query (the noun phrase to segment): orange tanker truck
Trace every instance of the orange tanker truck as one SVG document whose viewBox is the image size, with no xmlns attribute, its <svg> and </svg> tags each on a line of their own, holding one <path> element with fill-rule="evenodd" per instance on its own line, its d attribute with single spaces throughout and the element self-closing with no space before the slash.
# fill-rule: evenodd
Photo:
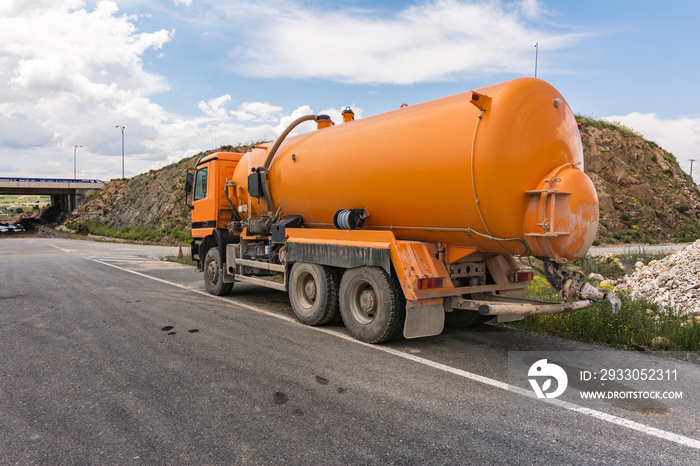
<svg viewBox="0 0 700 466">
<path fill-rule="evenodd" d="M 464 326 L 482 323 L 498 315 L 500 321 L 516 320 L 532 314 L 562 312 L 585 308 L 606 297 L 606 293 L 583 281 L 581 273 L 564 271 L 563 266 L 584 255 L 593 242 L 598 224 L 598 202 L 595 188 L 584 170 L 580 131 L 570 107 L 556 89 L 540 79 L 522 78 L 356 120 L 349 108 L 343 112 L 344 122 L 335 126 L 327 115 L 310 115 L 294 121 L 274 143 L 261 144 L 245 154 L 219 152 L 203 157 L 186 177 L 187 202 L 192 209 L 192 258 L 201 262 L 207 291 L 215 295 L 228 294 L 237 281 L 287 291 L 295 316 L 306 325 L 323 325 L 340 316 L 350 334 L 361 341 L 377 343 L 399 337 L 413 338 L 440 334 L 446 320 Z M 515 257 L 542 259 L 541 272 L 566 299 L 561 303 L 526 300 L 525 292 L 534 272 L 522 269 Z M 315 120 L 318 130 L 291 137 L 287 136 L 300 122 Z M 607 292 L 615 313 L 619 308 L 619 299 Z"/>
</svg>

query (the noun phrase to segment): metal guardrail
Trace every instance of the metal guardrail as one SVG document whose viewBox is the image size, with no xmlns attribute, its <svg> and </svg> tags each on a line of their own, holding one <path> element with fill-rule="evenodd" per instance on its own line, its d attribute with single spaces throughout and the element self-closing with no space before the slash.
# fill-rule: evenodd
<svg viewBox="0 0 700 466">
<path fill-rule="evenodd" d="M 52 182 L 89 183 L 105 183 L 104 181 L 98 180 L 76 179 L 63 179 L 41 178 L 18 178 L 4 177 L 0 177 L 0 181 L 26 182 Z"/>
</svg>

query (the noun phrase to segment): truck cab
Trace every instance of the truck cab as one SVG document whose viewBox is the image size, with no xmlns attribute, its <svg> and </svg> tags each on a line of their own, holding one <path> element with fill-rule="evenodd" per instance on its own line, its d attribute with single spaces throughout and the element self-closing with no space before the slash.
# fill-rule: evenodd
<svg viewBox="0 0 700 466">
<path fill-rule="evenodd" d="M 233 173 L 243 154 L 230 152 L 219 152 L 202 157 L 193 169 L 187 172 L 186 194 L 191 196 L 191 203 L 186 196 L 186 201 L 192 212 L 191 235 L 192 239 L 191 246 L 192 258 L 200 263 L 204 260 L 209 249 L 213 247 L 225 248 L 226 244 L 237 241 L 236 237 L 229 235 L 227 228 L 232 219 L 232 212 L 223 189 L 227 180 L 232 179 Z"/>
</svg>

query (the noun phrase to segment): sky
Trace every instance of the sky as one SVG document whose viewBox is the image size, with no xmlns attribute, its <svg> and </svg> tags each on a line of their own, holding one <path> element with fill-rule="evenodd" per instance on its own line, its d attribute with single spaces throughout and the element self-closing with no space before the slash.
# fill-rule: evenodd
<svg viewBox="0 0 700 466">
<path fill-rule="evenodd" d="M 338 123 L 342 107 L 351 106 L 358 118 L 524 76 L 535 75 L 557 87 L 576 114 L 622 123 L 674 154 L 685 171 L 690 172 L 690 159 L 700 159 L 700 2 L 675 0 L 512 0 L 324 0 L 102 0 L 0 0 L 0 177 L 78 178 L 107 180 L 122 177 L 122 128 L 124 135 L 124 173 L 127 178 L 221 145 L 236 145 L 272 140 L 298 115 L 327 113 Z M 694 165 L 694 179 L 700 182 L 700 161 Z M 307 122 L 300 132 L 314 128 Z"/>
</svg>

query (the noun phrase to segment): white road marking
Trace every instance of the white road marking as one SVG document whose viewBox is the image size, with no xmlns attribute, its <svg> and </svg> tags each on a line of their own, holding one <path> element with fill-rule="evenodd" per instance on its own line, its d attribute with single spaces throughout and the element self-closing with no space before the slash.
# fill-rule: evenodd
<svg viewBox="0 0 700 466">
<path fill-rule="evenodd" d="M 50 243 L 46 243 L 50 246 L 63 252 L 74 252 L 74 250 L 68 249 L 66 249 L 62 248 Z"/>
<path fill-rule="evenodd" d="M 347 335 L 321 327 L 304 327 L 331 335 L 353 343 L 377 350 L 467 379 L 507 391 L 513 392 L 523 396 L 536 399 L 536 395 L 529 390 L 509 385 L 503 382 L 466 371 L 387 347 L 361 342 Z M 692 448 L 700 449 L 700 440 L 695 439 L 640 423 L 624 418 L 556 399 L 539 400 L 561 408 L 646 434 Z M 152 276 L 120 267 L 97 259 L 87 257 L 92 261 L 116 268 L 120 270 L 153 280 L 231 304 L 262 314 L 299 325 L 304 325 L 291 317 L 274 313 L 258 307 L 229 298 L 215 296 L 205 292 Z"/>
<path fill-rule="evenodd" d="M 101 261 L 107 261 L 122 262 L 127 261 L 131 262 L 136 261 L 141 261 L 145 262 L 146 261 L 150 262 L 151 260 L 142 256 L 96 256 L 84 255 L 87 259 Z"/>
</svg>

